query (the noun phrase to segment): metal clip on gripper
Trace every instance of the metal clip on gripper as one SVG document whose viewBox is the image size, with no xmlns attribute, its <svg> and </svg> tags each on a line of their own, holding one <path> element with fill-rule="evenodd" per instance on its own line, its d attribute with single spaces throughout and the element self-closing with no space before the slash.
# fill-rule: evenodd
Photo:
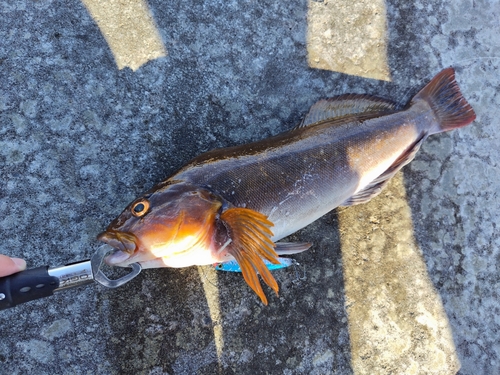
<svg viewBox="0 0 500 375">
<path fill-rule="evenodd" d="M 43 266 L 19 272 L 12 275 L 0 278 L 0 310 L 10 308 L 22 303 L 45 297 L 51 296 L 54 292 L 73 288 L 91 283 L 95 281 L 108 288 L 116 288 L 128 282 L 137 276 L 141 271 L 141 266 L 137 263 L 130 264 L 132 271 L 126 275 L 115 280 L 110 280 L 103 272 L 100 268 L 106 255 L 114 249 L 108 245 L 102 245 L 89 260 L 77 262 L 54 268 Z"/>
</svg>

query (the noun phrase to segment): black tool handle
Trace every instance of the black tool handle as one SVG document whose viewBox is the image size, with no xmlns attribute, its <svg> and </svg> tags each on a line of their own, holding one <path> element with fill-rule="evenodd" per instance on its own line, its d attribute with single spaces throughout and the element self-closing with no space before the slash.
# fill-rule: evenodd
<svg viewBox="0 0 500 375">
<path fill-rule="evenodd" d="M 48 272 L 49 266 L 39 267 L 19 272 L 12 275 L 0 278 L 0 310 L 10 308 L 22 303 L 28 302 L 37 299 L 53 295 L 54 290 L 58 288 L 60 283 L 59 278 L 54 276 L 50 276 Z"/>
</svg>

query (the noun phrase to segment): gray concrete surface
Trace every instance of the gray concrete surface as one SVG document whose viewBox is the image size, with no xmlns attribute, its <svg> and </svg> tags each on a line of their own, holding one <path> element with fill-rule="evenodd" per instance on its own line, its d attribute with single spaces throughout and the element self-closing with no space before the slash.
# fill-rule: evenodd
<svg viewBox="0 0 500 375">
<path fill-rule="evenodd" d="M 264 138 L 293 127 L 317 99 L 349 92 L 376 94 L 405 103 L 417 89 L 442 68 L 455 65 L 460 88 L 476 110 L 477 120 L 467 128 L 433 137 L 387 191 L 368 204 L 335 211 L 292 236 L 295 240 L 312 241 L 315 247 L 295 258 L 305 267 L 306 280 L 298 280 L 293 268 L 275 273 L 281 287 L 279 299 L 268 293 L 270 304 L 263 307 L 238 274 L 218 274 L 209 267 L 149 270 L 125 287 L 111 291 L 92 285 L 0 312 L 0 374 L 456 374 L 500 374 L 499 238 L 496 219 L 500 211 L 498 154 L 500 139 L 497 129 L 500 116 L 500 3 L 496 1 L 327 1 L 198 1 L 166 2 L 157 0 L 139 3 L 148 27 L 135 20 L 127 2 L 115 3 L 120 16 L 94 15 L 98 7 L 76 1 L 0 2 L 0 192 L 2 253 L 25 257 L 30 267 L 47 264 L 53 266 L 90 257 L 97 245 L 94 238 L 129 201 L 203 151 Z M 141 33 L 156 29 L 162 39 L 140 45 Z M 106 18 L 118 24 L 103 28 Z"/>
</svg>

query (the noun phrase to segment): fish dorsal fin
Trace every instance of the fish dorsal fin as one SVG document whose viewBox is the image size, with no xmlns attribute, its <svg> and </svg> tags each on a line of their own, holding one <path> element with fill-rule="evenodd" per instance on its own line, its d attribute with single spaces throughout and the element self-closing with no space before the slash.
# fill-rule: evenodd
<svg viewBox="0 0 500 375">
<path fill-rule="evenodd" d="M 351 197 L 341 204 L 341 206 L 350 206 L 367 202 L 379 194 L 388 183 L 393 176 L 403 167 L 412 161 L 417 153 L 426 137 L 424 136 L 419 139 L 409 148 L 383 173 L 362 190 Z"/>
<path fill-rule="evenodd" d="M 220 218 L 224 223 L 231 241 L 227 248 L 227 252 L 235 258 L 240 267 L 245 280 L 261 299 L 264 304 L 267 305 L 267 299 L 258 278 L 258 273 L 262 277 L 263 281 L 277 293 L 279 288 L 277 283 L 264 262 L 263 258 L 274 264 L 279 264 L 278 256 L 274 249 L 274 243 L 270 238 L 274 235 L 270 229 L 273 225 L 266 216 L 256 211 L 245 208 L 237 208 L 233 207 L 228 209 L 221 214 Z"/>
<path fill-rule="evenodd" d="M 396 105 L 392 101 L 369 95 L 348 94 L 317 101 L 310 109 L 310 110 L 301 123 L 295 128 L 302 128 L 316 123 L 335 118 L 340 117 L 372 113 L 381 113 L 394 111 L 396 109 Z"/>
</svg>

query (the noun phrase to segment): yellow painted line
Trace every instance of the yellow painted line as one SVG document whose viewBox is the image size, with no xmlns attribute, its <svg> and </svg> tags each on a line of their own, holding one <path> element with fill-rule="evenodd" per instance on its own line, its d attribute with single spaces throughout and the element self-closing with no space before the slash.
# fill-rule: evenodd
<svg viewBox="0 0 500 375">
<path fill-rule="evenodd" d="M 415 241 L 411 210 L 407 203 L 402 174 L 398 173 L 382 194 L 369 203 L 339 210 L 339 225 L 341 241 L 352 365 L 355 374 L 379 374 L 384 373 L 407 374 L 455 374 L 460 367 L 449 323 L 440 297 L 429 277 L 422 253 Z"/>
<path fill-rule="evenodd" d="M 220 309 L 219 290 L 217 283 L 217 276 L 215 271 L 212 267 L 202 266 L 198 266 L 197 269 L 202 282 L 213 325 L 213 331 L 217 356 L 220 367 L 221 365 L 221 358 L 224 345 L 221 311 Z"/>
<path fill-rule="evenodd" d="M 387 81 L 391 80 L 387 54 L 387 32 L 386 5 L 384 0 L 325 0 L 321 2 L 309 0 L 307 39 L 308 63 L 310 67 L 314 68 L 334 71 L 351 75 Z"/>
<path fill-rule="evenodd" d="M 113 54 L 116 63 L 119 69 L 129 67 L 134 71 L 147 62 L 168 55 L 146 1 L 140 0 L 109 0 L 105 1 L 93 0 L 82 0 L 89 13 L 97 24 L 102 34 L 106 40 Z"/>
</svg>

